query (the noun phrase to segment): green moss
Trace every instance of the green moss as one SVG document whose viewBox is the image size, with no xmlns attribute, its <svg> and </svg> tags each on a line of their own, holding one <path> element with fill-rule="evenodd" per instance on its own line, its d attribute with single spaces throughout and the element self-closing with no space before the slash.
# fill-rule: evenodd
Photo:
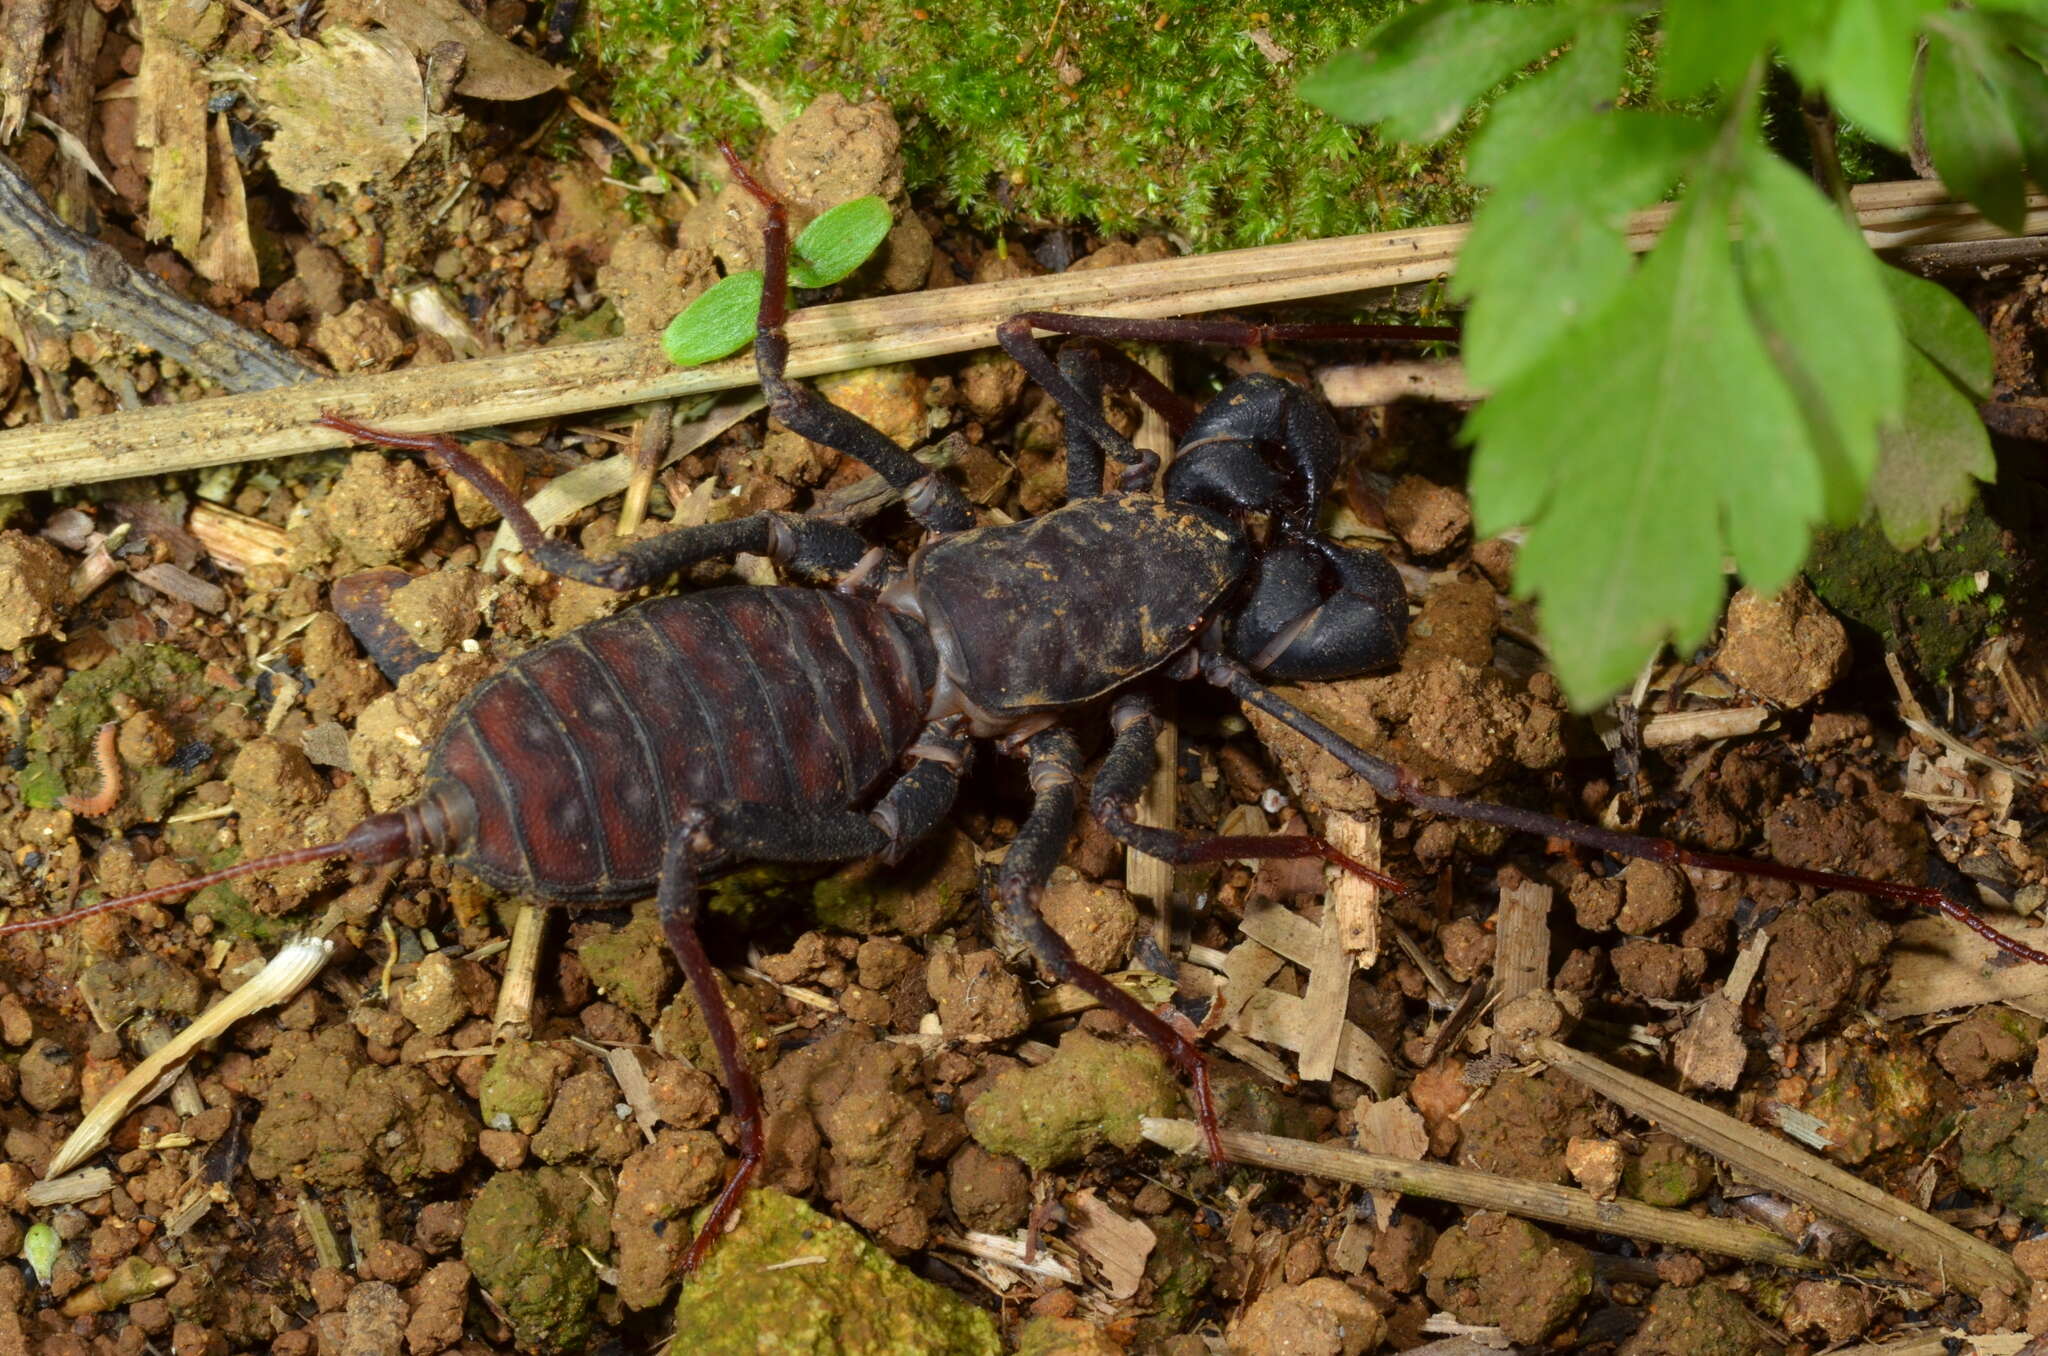
<svg viewBox="0 0 2048 1356">
<path fill-rule="evenodd" d="M 1080 1158 L 1106 1141 L 1127 1150 L 1141 1142 L 1140 1118 L 1173 1114 L 1180 1104 L 1179 1088 L 1161 1056 L 1149 1046 L 1114 1044 L 1077 1031 L 1063 1036 L 1056 1056 L 1042 1066 L 1004 1073 L 967 1108 L 967 1124 L 974 1139 L 989 1151 L 1018 1157 L 1035 1170 Z"/>
<path fill-rule="evenodd" d="M 2025 1091 L 2013 1090 L 1991 1104 L 1975 1109 L 1962 1119 L 1959 1143 L 1958 1175 L 1967 1186 L 1990 1193 L 1996 1200 L 2038 1223 L 2048 1223 L 2048 1118 L 2031 1105 Z"/>
<path fill-rule="evenodd" d="M 1150 1288 L 1146 1315 L 1141 1321 L 1141 1336 L 1161 1341 L 1185 1331 L 1208 1290 L 1215 1268 L 1200 1246 L 1188 1221 L 1168 1214 L 1150 1222 L 1157 1242 L 1146 1260 L 1145 1278 Z"/>
<path fill-rule="evenodd" d="M 485 1127 L 498 1130 L 516 1130 L 530 1135 L 538 1130 L 553 1100 L 555 1089 L 574 1063 L 567 1055 L 547 1045 L 524 1041 L 508 1041 L 498 1047 L 479 1084 L 479 1110 Z"/>
<path fill-rule="evenodd" d="M 1003 1348 L 992 1316 L 907 1271 L 853 1229 L 780 1192 L 762 1188 L 747 1196 L 736 1228 L 713 1247 L 699 1273 L 685 1285 L 676 1308 L 672 1350 L 700 1356 L 756 1356 L 770 1352 L 822 1356 L 998 1356 Z"/>
<path fill-rule="evenodd" d="M 1472 197 L 1458 179 L 1460 140 L 1433 149 L 1387 145 L 1304 104 L 1293 91 L 1300 74 L 1360 39 L 1399 5 L 1395 1 L 1275 7 L 1265 0 L 1193 0 L 1166 8 L 1136 0 L 1067 0 L 1056 16 L 1041 0 L 999 0 L 952 6 L 881 0 L 603 0 L 585 27 L 613 78 L 612 113 L 672 168 L 706 156 L 719 136 L 748 148 L 765 130 L 761 112 L 740 81 L 750 83 L 794 112 L 821 92 L 890 100 L 904 126 L 907 185 L 934 194 L 985 231 L 1011 221 L 1096 221 L 1109 234 L 1172 227 L 1204 249 L 1442 222 L 1468 215 Z"/>
<path fill-rule="evenodd" d="M 28 805 L 49 809 L 65 791 L 88 796 L 100 783 L 94 744 L 100 726 L 116 717 L 112 700 L 116 693 L 132 698 L 137 707 L 167 721 L 182 742 L 199 736 L 190 713 L 209 709 L 207 703 L 219 695 L 203 677 L 201 660 L 174 646 L 157 644 L 122 649 L 93 668 L 70 673 L 50 705 L 33 722 L 27 740 L 28 759 L 15 779 Z M 202 759 L 185 766 L 128 766 L 123 803 L 105 820 L 115 827 L 162 818 L 174 798 L 211 774 L 211 759 Z"/>
<path fill-rule="evenodd" d="M 467 1211 L 462 1240 L 464 1262 L 511 1321 L 521 1349 L 542 1352 L 585 1350 L 593 1333 L 592 1312 L 599 1290 L 598 1266 L 590 1257 L 609 1243 L 608 1210 L 581 1174 L 562 1169 L 543 1168 L 524 1172 L 500 1172 L 487 1181 Z"/>
<path fill-rule="evenodd" d="M 626 927 L 593 933 L 577 944 L 576 953 L 601 994 L 642 1021 L 653 1022 L 676 981 L 676 966 L 651 906 L 640 910 Z"/>
<path fill-rule="evenodd" d="M 1908 649 L 1916 657 L 1918 670 L 1931 682 L 1943 683 L 1996 624 L 2004 609 L 2000 589 L 2013 562 L 2001 543 L 2002 530 L 1975 504 L 1932 548 L 1901 551 L 1891 546 L 1874 522 L 1819 536 L 1807 573 L 1816 594 L 1836 612 L 1882 637 L 1886 649 Z M 1978 574 L 1989 576 L 1992 587 L 1980 588 Z"/>
</svg>

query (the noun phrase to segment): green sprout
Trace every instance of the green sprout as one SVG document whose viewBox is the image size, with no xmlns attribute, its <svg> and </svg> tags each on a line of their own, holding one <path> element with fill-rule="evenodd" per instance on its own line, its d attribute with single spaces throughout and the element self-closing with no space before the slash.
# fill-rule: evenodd
<svg viewBox="0 0 2048 1356">
<path fill-rule="evenodd" d="M 668 325 L 662 340 L 665 353 L 677 366 L 695 366 L 731 356 L 753 340 L 766 279 L 758 269 L 731 274 L 701 294 Z M 819 216 L 799 235 L 792 248 L 789 276 L 796 287 L 815 289 L 831 286 L 853 273 L 873 254 L 891 230 L 891 213 L 882 199 L 871 195 L 839 204 Z"/>
</svg>

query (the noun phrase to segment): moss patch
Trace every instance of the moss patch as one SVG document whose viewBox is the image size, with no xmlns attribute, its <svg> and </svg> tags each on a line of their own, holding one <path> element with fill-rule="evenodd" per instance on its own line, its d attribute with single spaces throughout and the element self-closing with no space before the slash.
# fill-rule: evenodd
<svg viewBox="0 0 2048 1356">
<path fill-rule="evenodd" d="M 614 74 L 613 110 L 630 132 L 673 166 L 709 155 L 717 136 L 750 147 L 766 126 L 742 79 L 794 113 L 819 93 L 890 100 L 904 125 L 907 185 L 933 191 L 985 231 L 1010 221 L 1095 220 L 1109 234 L 1172 226 L 1204 249 L 1449 221 L 1469 214 L 1470 192 L 1457 179 L 1461 142 L 1428 149 L 1389 146 L 1304 104 L 1293 91 L 1301 74 L 1361 38 L 1399 5 L 1393 0 L 1348 5 L 1274 6 L 1263 0 L 1194 0 L 1165 8 L 1135 0 L 1069 0 L 1055 17 L 1042 0 L 990 0 L 980 5 L 914 5 L 908 0 L 605 0 L 586 26 L 601 62 Z"/>
<path fill-rule="evenodd" d="M 992 1317 L 909 1272 L 853 1229 L 782 1193 L 760 1188 L 745 1198 L 737 1227 L 712 1248 L 700 1272 L 685 1285 L 677 1307 L 673 1350 L 703 1356 L 750 1356 L 773 1352 L 829 1356 L 997 1356 L 1003 1349 Z"/>
<path fill-rule="evenodd" d="M 1874 522 L 1819 536 L 1807 573 L 1815 593 L 1835 611 L 1881 637 L 1886 649 L 1910 649 L 1923 676 L 1941 684 L 2006 614 L 2012 557 L 2002 544 L 2002 531 L 1975 503 L 1967 514 L 1931 548 L 1901 551 L 1891 546 Z M 1987 576 L 1990 587 L 1979 589 L 1978 575 Z"/>
</svg>

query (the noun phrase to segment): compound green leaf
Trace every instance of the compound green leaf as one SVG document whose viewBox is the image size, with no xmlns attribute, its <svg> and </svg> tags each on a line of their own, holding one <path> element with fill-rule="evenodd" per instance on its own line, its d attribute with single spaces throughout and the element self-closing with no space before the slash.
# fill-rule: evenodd
<svg viewBox="0 0 2048 1356">
<path fill-rule="evenodd" d="M 823 288 L 839 282 L 865 263 L 887 236 L 892 225 L 890 211 L 882 198 L 871 195 L 840 203 L 814 219 L 795 241 L 790 264 L 790 279 L 801 288 Z"/>
<path fill-rule="evenodd" d="M 1458 0 L 1437 0 L 1409 9 L 1374 31 L 1360 48 L 1341 54 L 1303 78 L 1298 88 L 1301 97 L 1346 122 L 1381 124 L 1389 135 L 1404 141 L 1432 142 L 1451 132 L 1470 105 L 1514 72 L 1543 56 L 1571 33 L 1579 15 L 1563 5 L 1509 5 Z"/>
<path fill-rule="evenodd" d="M 1878 455 L 1877 426 L 1897 419 L 1902 408 L 1904 344 L 1878 261 L 1832 203 L 1786 162 L 1757 145 L 1746 155 L 1737 203 L 1742 231 L 1739 255 L 1750 312 L 1772 360 L 1804 414 L 1824 488 L 1827 519 L 1845 526 L 1860 515 Z"/>
<path fill-rule="evenodd" d="M 1906 407 L 1902 420 L 1883 429 L 1881 458 L 1870 488 L 1870 502 L 1889 541 L 1903 549 L 1923 544 L 1939 529 L 1945 516 L 1967 507 L 1976 480 L 1993 481 L 1997 465 L 1977 405 L 1925 353 L 1916 348 L 1909 353 L 1906 376 Z"/>
<path fill-rule="evenodd" d="M 1750 320 L 1727 231 L 1728 187 L 1704 173 L 1667 233 L 1607 308 L 1494 394 L 1466 426 L 1478 443 L 1472 470 L 1475 514 L 1482 533 L 1522 522 L 1527 532 L 1517 565 L 1517 590 L 1540 596 L 1556 669 L 1570 700 L 1582 707 L 1602 699 L 1629 679 L 1647 656 L 1668 639 L 1689 647 L 1704 639 L 1725 600 L 1722 552 L 1731 548 L 1747 581 L 1765 590 L 1781 586 L 1798 567 L 1823 499 L 1820 474 L 1798 409 Z"/>
<path fill-rule="evenodd" d="M 1878 274 L 1908 343 L 1935 363 L 1950 379 L 1979 401 L 1990 398 L 1994 364 L 1988 338 L 1968 308 L 1946 288 L 1901 270 L 1887 267 Z"/>
<path fill-rule="evenodd" d="M 727 276 L 698 296 L 665 329 L 662 341 L 665 354 L 676 366 L 695 366 L 725 358 L 745 347 L 754 339 L 765 283 L 764 275 L 756 269 Z"/>
<path fill-rule="evenodd" d="M 1932 24 L 1933 36 L 1927 48 L 1922 86 L 1922 118 L 1928 152 L 1943 180 L 2003 229 L 2016 234 L 2024 229 L 2024 158 L 2019 133 L 1992 70 L 1987 69 L 1975 29 L 1945 14 Z"/>
<path fill-rule="evenodd" d="M 1631 210 L 1657 202 L 1711 143 L 1715 129 L 1703 120 L 1639 109 L 1621 109 L 1565 121 L 1546 136 L 1531 140 L 1475 216 L 1472 231 L 1461 250 L 1453 284 L 1454 295 L 1471 298 L 1462 347 L 1469 372 L 1483 386 L 1498 386 L 1535 361 L 1561 335 L 1602 309 L 1628 277 L 1633 263 L 1622 230 Z M 1530 267 L 1531 245 L 1542 250 L 1542 267 Z"/>
</svg>

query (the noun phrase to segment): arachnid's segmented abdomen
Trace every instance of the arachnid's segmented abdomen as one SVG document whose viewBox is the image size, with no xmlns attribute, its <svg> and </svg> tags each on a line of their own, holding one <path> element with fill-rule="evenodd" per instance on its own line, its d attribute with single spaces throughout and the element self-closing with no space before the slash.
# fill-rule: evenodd
<svg viewBox="0 0 2048 1356">
<path fill-rule="evenodd" d="M 742 800 L 805 808 L 852 806 L 882 781 L 923 727 L 929 660 L 912 628 L 871 601 L 815 589 L 737 587 L 653 600 L 577 629 L 526 654 L 481 684 L 453 715 L 433 758 L 430 780 L 458 783 L 474 804 L 473 835 L 454 860 L 498 887 L 553 899 L 624 898 L 653 891 L 669 831 L 691 805 L 716 800 Z"/>
</svg>

